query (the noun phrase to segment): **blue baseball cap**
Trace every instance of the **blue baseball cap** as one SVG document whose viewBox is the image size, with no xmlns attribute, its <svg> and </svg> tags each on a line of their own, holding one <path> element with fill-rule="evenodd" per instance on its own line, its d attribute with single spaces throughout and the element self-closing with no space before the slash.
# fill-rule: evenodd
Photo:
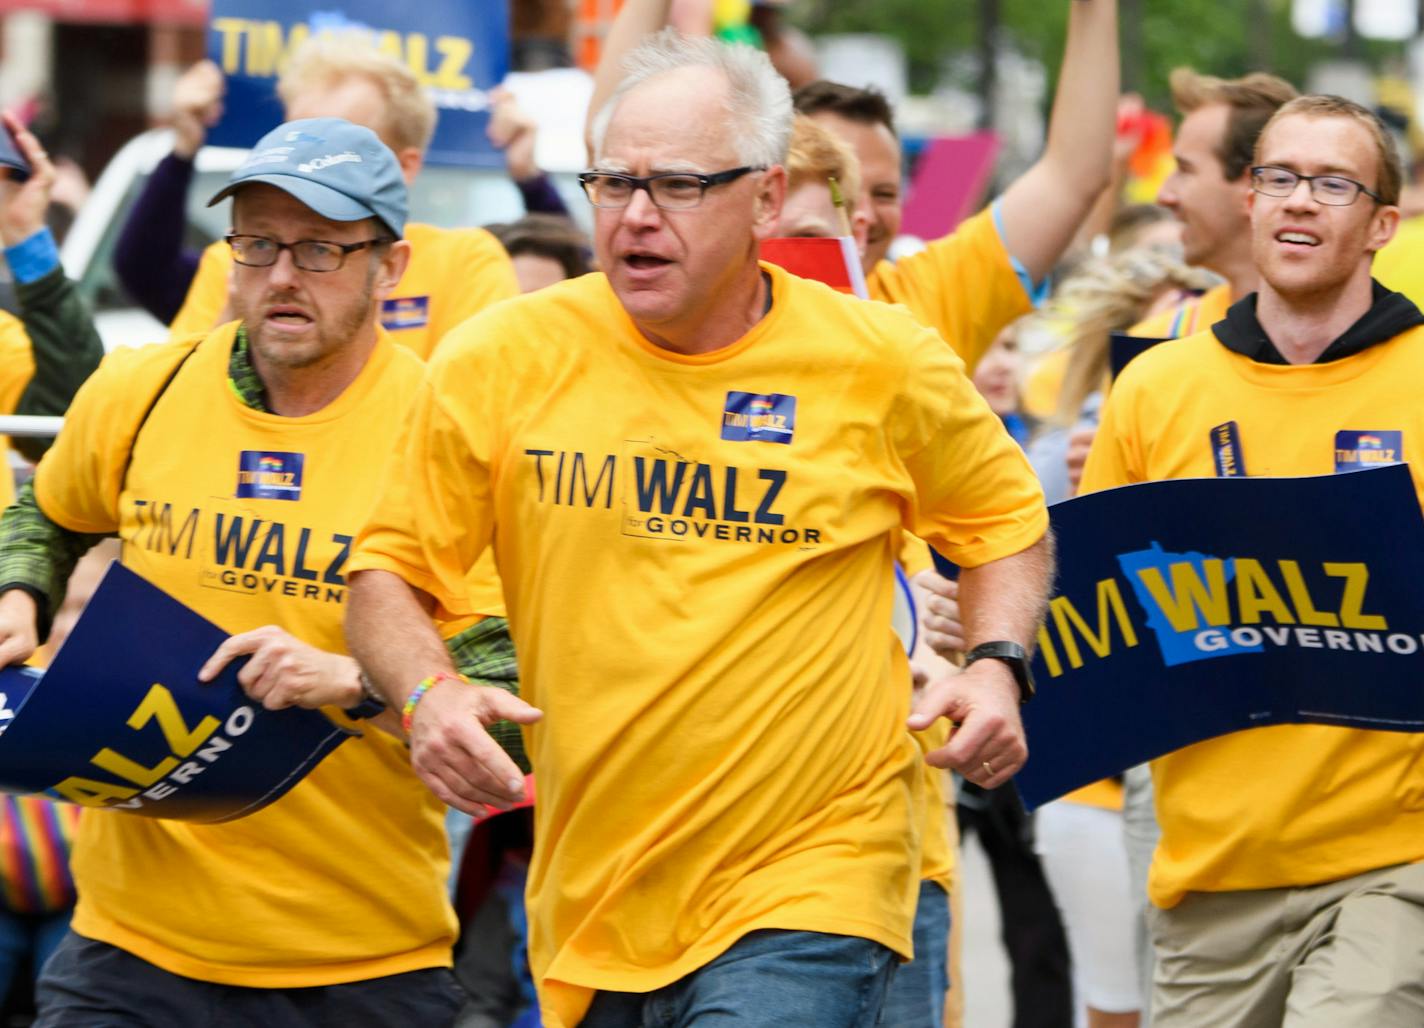
<svg viewBox="0 0 1424 1028">
<path fill-rule="evenodd" d="M 339 118 L 313 118 L 287 122 L 263 136 L 245 162 L 232 173 L 227 184 L 208 201 L 210 207 L 251 183 L 267 183 L 288 193 L 321 216 L 334 221 L 356 221 L 375 216 L 398 238 L 402 236 L 408 213 L 407 189 L 396 156 L 371 130 Z"/>
</svg>

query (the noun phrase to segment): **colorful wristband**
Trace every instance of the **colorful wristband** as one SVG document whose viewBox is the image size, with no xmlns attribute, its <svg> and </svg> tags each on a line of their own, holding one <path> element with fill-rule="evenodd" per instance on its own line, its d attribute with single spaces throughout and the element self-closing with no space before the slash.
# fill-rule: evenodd
<svg viewBox="0 0 1424 1028">
<path fill-rule="evenodd" d="M 439 672 L 423 679 L 418 683 L 403 705 L 401 719 L 402 728 L 406 734 L 410 734 L 415 710 L 427 692 L 438 683 L 445 680 L 458 681 L 469 683 L 468 679 L 463 675 L 447 672 Z"/>
</svg>

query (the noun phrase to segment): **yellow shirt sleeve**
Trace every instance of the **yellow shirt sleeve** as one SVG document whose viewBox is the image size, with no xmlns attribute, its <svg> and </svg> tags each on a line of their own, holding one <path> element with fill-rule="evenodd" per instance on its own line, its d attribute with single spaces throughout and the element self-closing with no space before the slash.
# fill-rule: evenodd
<svg viewBox="0 0 1424 1028">
<path fill-rule="evenodd" d="M 512 262 L 501 244 L 492 234 L 481 228 L 441 230 L 442 246 L 441 265 L 448 277 L 434 304 L 430 332 L 435 345 L 452 329 L 468 318 L 495 303 L 518 294 L 518 285 Z"/>
<path fill-rule="evenodd" d="M 898 560 L 904 572 L 908 577 L 912 577 L 924 571 L 933 570 L 934 566 L 929 545 L 922 540 L 909 533 L 903 533 L 899 550 Z"/>
<path fill-rule="evenodd" d="M 356 543 L 349 570 L 379 569 L 394 572 L 414 587 L 431 595 L 439 603 L 436 620 L 469 623 L 468 616 L 479 613 L 470 597 L 466 575 L 489 546 L 493 525 L 488 439 L 471 439 L 466 426 L 448 412 L 429 376 L 408 414 L 395 454 L 397 473 L 387 476 L 381 500 Z M 487 423 L 481 418 L 475 428 Z"/>
<path fill-rule="evenodd" d="M 965 222 L 950 235 L 929 243 L 925 250 L 892 263 L 883 260 L 872 271 L 867 284 L 872 299 L 906 305 L 919 321 L 935 329 L 972 371 L 1003 327 L 1033 308 L 993 221 L 992 208 L 987 208 Z"/>
<path fill-rule="evenodd" d="M 229 281 L 232 264 L 229 248 L 225 242 L 217 241 L 207 247 L 202 254 L 197 271 L 182 307 L 170 325 L 170 338 L 208 332 L 215 327 L 228 302 Z"/>
<path fill-rule="evenodd" d="M 1393 239 L 1376 255 L 1372 269 L 1374 277 L 1387 288 L 1402 293 L 1417 305 L 1424 304 L 1424 257 L 1424 217 L 1417 216 L 1401 223 Z"/>
<path fill-rule="evenodd" d="M 908 370 L 898 411 L 900 451 L 916 488 L 917 510 L 908 529 L 961 567 L 971 568 L 1025 550 L 1045 534 L 1049 522 L 1042 490 L 1021 448 L 1017 445 L 971 383 L 959 358 L 944 349 L 934 335 L 924 332 Z"/>
</svg>

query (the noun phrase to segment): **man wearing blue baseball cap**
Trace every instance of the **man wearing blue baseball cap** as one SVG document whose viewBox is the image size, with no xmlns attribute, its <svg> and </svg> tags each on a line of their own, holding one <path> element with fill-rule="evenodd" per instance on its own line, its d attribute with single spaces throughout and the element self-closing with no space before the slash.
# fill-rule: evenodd
<svg viewBox="0 0 1424 1028">
<path fill-rule="evenodd" d="M 285 124 L 266 136 L 217 197 L 233 195 L 234 305 L 240 319 L 200 337 L 111 354 L 78 396 L 57 442 L 0 526 L 0 663 L 22 661 L 45 633 L 75 558 L 105 534 L 123 539 L 123 562 L 233 634 L 199 672 L 205 680 L 238 656 L 250 658 L 239 677 L 250 695 L 268 707 L 323 707 L 335 718 L 376 714 L 341 638 L 346 554 L 373 501 L 393 416 L 407 408 L 422 373 L 422 363 L 378 326 L 380 305 L 407 266 L 406 193 L 395 156 L 368 130 L 338 119 L 311 119 Z M 462 998 L 448 970 L 456 925 L 443 889 L 448 870 L 441 806 L 417 780 L 399 740 L 369 727 L 326 759 L 282 799 L 245 819 L 219 825 L 167 822 L 105 810 L 86 810 L 73 863 L 81 897 L 72 928 L 38 985 L 39 1025 L 329 1025 L 450 1024 Z"/>
</svg>

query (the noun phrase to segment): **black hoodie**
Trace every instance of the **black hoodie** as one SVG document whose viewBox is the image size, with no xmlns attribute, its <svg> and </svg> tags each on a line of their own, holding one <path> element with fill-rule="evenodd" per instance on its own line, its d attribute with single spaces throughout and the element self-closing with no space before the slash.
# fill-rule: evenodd
<svg viewBox="0 0 1424 1028">
<path fill-rule="evenodd" d="M 1329 363 L 1361 352 L 1375 345 L 1388 341 L 1408 329 L 1424 324 L 1424 315 L 1415 304 L 1402 294 L 1391 291 L 1374 280 L 1371 308 L 1322 352 L 1313 363 Z M 1212 327 L 1213 334 L 1226 348 L 1260 363 L 1283 365 L 1288 363 L 1261 327 L 1256 315 L 1258 294 L 1252 293 L 1230 307 L 1225 317 Z"/>
</svg>

